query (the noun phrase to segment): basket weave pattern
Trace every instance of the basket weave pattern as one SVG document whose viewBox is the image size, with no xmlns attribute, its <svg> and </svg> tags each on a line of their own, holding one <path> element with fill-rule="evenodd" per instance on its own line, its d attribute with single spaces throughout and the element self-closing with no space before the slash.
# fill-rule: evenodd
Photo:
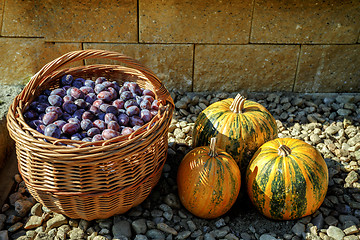
<svg viewBox="0 0 360 240">
<path fill-rule="evenodd" d="M 15 139 L 19 171 L 24 180 L 29 191 L 35 199 L 53 211 L 60 213 L 72 218 L 79 218 L 90 220 L 104 218 L 123 213 L 144 201 L 158 181 L 167 156 L 168 138 L 168 129 L 172 116 L 174 105 L 169 93 L 159 79 L 149 70 L 136 61 L 119 53 L 99 50 L 86 50 L 67 53 L 47 64 L 36 74 L 32 78 L 21 93 L 14 99 L 7 116 L 7 124 L 11 138 Z M 93 143 L 48 137 L 36 131 L 26 124 L 23 114 L 31 102 L 45 89 L 54 89 L 60 85 L 59 80 L 64 74 L 70 74 L 75 77 L 90 78 L 105 77 L 111 81 L 116 81 L 120 84 L 126 81 L 135 81 L 142 87 L 153 90 L 160 104 L 159 113 L 148 123 L 130 135 L 118 137 Z M 100 64 L 70 68 L 62 68 L 65 64 L 91 58 L 100 58 L 116 60 L 125 66 Z"/>
</svg>

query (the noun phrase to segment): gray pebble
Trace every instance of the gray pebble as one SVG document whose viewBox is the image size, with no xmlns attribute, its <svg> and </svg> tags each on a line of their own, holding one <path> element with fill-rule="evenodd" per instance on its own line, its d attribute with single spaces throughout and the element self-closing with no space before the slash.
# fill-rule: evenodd
<svg viewBox="0 0 360 240">
<path fill-rule="evenodd" d="M 164 200 L 165 203 L 172 208 L 179 209 L 181 206 L 180 201 L 177 195 L 176 195 L 172 193 L 171 193 L 167 195 L 166 196 Z"/>
<path fill-rule="evenodd" d="M 175 239 L 180 240 L 187 239 L 191 234 L 191 232 L 189 231 L 181 231 L 183 232 L 179 232 Z"/>
<path fill-rule="evenodd" d="M 157 229 L 151 229 L 146 232 L 146 236 L 151 239 L 156 239 L 161 240 L 165 239 L 165 234 L 161 231 Z"/>
<path fill-rule="evenodd" d="M 0 239 L 3 240 L 9 240 L 8 231 L 6 230 L 1 230 L 0 233 Z"/>
<path fill-rule="evenodd" d="M 34 204 L 32 202 L 25 199 L 20 199 L 15 202 L 15 210 L 20 217 L 25 217 L 29 212 L 33 206 Z"/>
<path fill-rule="evenodd" d="M 296 235 L 300 237 L 302 236 L 305 231 L 305 225 L 299 222 L 295 224 L 292 228 L 292 232 Z"/>
<path fill-rule="evenodd" d="M 340 215 L 339 217 L 339 221 L 343 224 L 348 221 L 352 221 L 353 222 L 357 225 L 359 225 L 360 223 L 360 221 L 358 217 L 351 215 Z"/>
<path fill-rule="evenodd" d="M 204 236 L 204 240 L 216 240 L 216 239 L 212 234 L 208 233 L 207 232 Z"/>
<path fill-rule="evenodd" d="M 5 224 L 7 217 L 5 214 L 0 214 L 0 232 L 2 230 L 5 225 Z"/>
<path fill-rule="evenodd" d="M 144 235 L 136 235 L 134 239 L 135 240 L 148 240 L 148 238 Z"/>
<path fill-rule="evenodd" d="M 186 102 L 182 101 L 178 101 L 175 103 L 175 107 L 179 109 L 186 109 L 188 105 Z"/>
<path fill-rule="evenodd" d="M 132 235 L 131 230 L 131 226 L 129 222 L 125 220 L 118 220 L 115 216 L 114 221 L 112 228 L 112 232 L 115 238 L 118 237 L 122 236 L 122 235 L 126 237 L 131 238 Z"/>
<path fill-rule="evenodd" d="M 146 220 L 144 219 L 138 219 L 136 220 L 131 223 L 132 227 L 136 234 L 145 234 L 147 230 Z"/>
<path fill-rule="evenodd" d="M 228 240 L 239 240 L 239 238 L 235 235 L 232 233 L 228 233 L 230 234 L 227 234 L 224 238 Z"/>
<path fill-rule="evenodd" d="M 19 229 L 23 227 L 24 224 L 20 222 L 18 222 L 14 224 L 7 229 L 9 232 L 15 232 L 19 230 Z"/>
<path fill-rule="evenodd" d="M 90 222 L 86 220 L 82 219 L 79 221 L 78 227 L 79 225 L 79 228 L 83 230 L 84 231 L 86 231 L 88 228 L 90 224 Z M 111 227 L 107 228 L 110 229 L 110 228 Z M 110 222 L 111 224 L 111 221 Z"/>
<path fill-rule="evenodd" d="M 218 228 L 222 227 L 226 225 L 225 220 L 222 218 L 218 219 L 215 223 L 215 226 Z"/>
<path fill-rule="evenodd" d="M 251 240 L 251 237 L 248 233 L 244 232 L 240 234 L 240 237 L 245 240 Z"/>
<path fill-rule="evenodd" d="M 259 239 L 260 240 L 276 240 L 278 239 L 273 236 L 269 234 L 262 234 Z"/>
<path fill-rule="evenodd" d="M 188 226 L 190 231 L 193 232 L 198 229 L 197 228 L 197 227 L 195 223 L 191 220 L 189 220 L 188 222 L 187 220 L 187 224 Z"/>
<path fill-rule="evenodd" d="M 322 214 L 321 213 L 319 214 L 315 217 L 314 217 L 311 222 L 315 227 L 316 225 L 317 229 L 322 229 L 324 225 L 324 218 Z"/>
</svg>

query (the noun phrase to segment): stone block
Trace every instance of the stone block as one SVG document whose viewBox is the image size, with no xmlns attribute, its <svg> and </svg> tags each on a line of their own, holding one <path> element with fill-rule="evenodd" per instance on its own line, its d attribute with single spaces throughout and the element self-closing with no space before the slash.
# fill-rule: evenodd
<svg viewBox="0 0 360 240">
<path fill-rule="evenodd" d="M 34 74 L 38 71 L 47 63 L 52 60 L 69 51 L 77 50 L 81 49 L 81 44 L 77 43 L 45 43 L 41 38 L 0 38 L 0 55 L 2 56 L 0 60 L 0 82 L 3 84 L 26 84 Z"/>
<path fill-rule="evenodd" d="M 360 45 L 302 45 L 301 50 L 298 71 L 295 84 L 294 91 L 299 92 L 360 92 L 360 73 L 359 69 L 360 61 Z"/>
<path fill-rule="evenodd" d="M 5 85 L 1 84 L 0 87 L 1 88 L 0 95 L 0 169 L 3 167 L 7 160 L 9 155 L 10 155 L 14 148 L 14 141 L 10 138 L 6 123 L 7 123 L 6 118 L 8 111 L 9 108 L 17 94 L 18 94 L 22 91 L 22 86 L 20 85 Z"/>
<path fill-rule="evenodd" d="M 184 45 L 172 44 L 100 44 L 92 43 L 94 44 L 84 44 L 84 49 L 99 49 L 115 51 L 124 54 L 137 60 L 155 73 L 158 78 L 162 81 L 168 90 L 175 89 L 181 89 L 185 91 L 191 91 L 192 85 L 193 50 L 193 46 L 186 44 Z M 120 62 L 109 60 L 88 59 L 90 60 L 86 60 L 86 65 L 97 63 L 114 64 L 122 65 Z"/>
<path fill-rule="evenodd" d="M 358 1 L 338 1 L 334 0 L 326 1 L 304 1 L 288 0 L 274 1 L 256 0 L 255 2 L 250 42 L 255 43 L 356 43 L 358 36 L 360 25 L 360 5 Z"/>
<path fill-rule="evenodd" d="M 139 36 L 140 42 L 175 43 L 248 43 L 251 23 L 252 0 L 234 1 L 172 1 L 150 0 L 143 0 L 139 2 Z"/>
<path fill-rule="evenodd" d="M 199 45 L 195 47 L 194 87 L 194 91 L 226 91 L 230 92 L 245 91 L 292 91 L 294 82 L 298 55 L 300 47 L 293 45 Z"/>
<path fill-rule="evenodd" d="M 4 1 L 6 0 L 0 0 L 0 19 L 2 19 L 3 13 Z M 2 24 L 0 24 L 0 32 L 1 34 L 1 30 Z"/>
<path fill-rule="evenodd" d="M 137 18 L 137 0 L 111 1 L 113 0 L 95 1 L 86 0 L 84 1 L 70 1 L 72 0 L 59 1 L 43 0 L 45 1 L 17 0 L 7 0 L 4 13 L 2 35 L 9 36 L 31 36 L 44 37 L 48 41 L 89 41 L 87 42 L 98 41 L 137 42 L 138 37 Z"/>
</svg>

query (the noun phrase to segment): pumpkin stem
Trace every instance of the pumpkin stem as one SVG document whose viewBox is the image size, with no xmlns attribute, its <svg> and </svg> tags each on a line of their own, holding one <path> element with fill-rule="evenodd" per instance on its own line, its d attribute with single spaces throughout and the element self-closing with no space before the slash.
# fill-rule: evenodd
<svg viewBox="0 0 360 240">
<path fill-rule="evenodd" d="M 278 148 L 278 152 L 279 156 L 281 156 L 285 157 L 291 154 L 291 150 L 288 146 L 284 145 L 282 145 Z"/>
<path fill-rule="evenodd" d="M 209 156 L 214 157 L 218 155 L 216 151 L 216 137 L 212 137 L 210 141 L 210 147 Z"/>
<path fill-rule="evenodd" d="M 244 105 L 246 98 L 244 98 L 241 94 L 237 94 L 237 95 L 234 100 L 230 107 L 231 108 L 229 109 L 235 113 L 242 113 L 242 111 L 244 107 Z"/>
</svg>

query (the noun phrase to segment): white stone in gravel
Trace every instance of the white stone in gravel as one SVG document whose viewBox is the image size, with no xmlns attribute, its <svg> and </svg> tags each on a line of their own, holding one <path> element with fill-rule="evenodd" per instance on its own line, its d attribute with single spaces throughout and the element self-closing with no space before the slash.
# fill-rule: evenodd
<svg viewBox="0 0 360 240">
<path fill-rule="evenodd" d="M 178 139 L 184 139 L 185 135 L 185 134 L 180 128 L 176 128 L 174 131 L 174 136 Z"/>
<path fill-rule="evenodd" d="M 70 239 L 78 240 L 79 239 L 84 239 L 85 234 L 83 230 L 79 228 L 72 228 L 74 229 L 70 230 L 68 234 L 69 234 Z"/>
<path fill-rule="evenodd" d="M 46 224 L 47 226 L 46 230 L 49 231 L 50 229 L 58 227 L 62 225 L 67 224 L 68 221 L 67 220 L 65 216 L 61 214 L 55 214 L 53 218 L 49 219 Z"/>
<path fill-rule="evenodd" d="M 68 232 L 70 231 L 70 226 L 68 225 L 64 225 L 60 226 L 57 230 L 57 238 L 61 240 L 65 240 Z"/>
<path fill-rule="evenodd" d="M 24 229 L 33 229 L 39 227 L 42 223 L 43 220 L 42 217 L 36 216 L 30 216 L 30 217 L 26 223 L 24 227 Z"/>
<path fill-rule="evenodd" d="M 333 238 L 335 239 L 339 239 L 339 240 L 344 238 L 345 234 L 340 228 L 334 226 L 330 226 L 327 230 L 326 232 L 328 236 Z"/>
<path fill-rule="evenodd" d="M 300 237 L 302 236 L 302 235 L 305 231 L 305 225 L 301 223 L 300 224 L 299 222 L 295 224 L 292 228 L 292 232 L 296 235 Z"/>
<path fill-rule="evenodd" d="M 345 229 L 344 230 L 345 235 L 349 235 L 359 233 L 360 231 L 355 225 L 353 225 Z"/>
<path fill-rule="evenodd" d="M 43 213 L 42 209 L 42 205 L 40 203 L 36 203 L 31 209 L 30 211 L 31 215 L 36 216 L 37 216 L 41 217 Z"/>
<path fill-rule="evenodd" d="M 259 239 L 262 240 L 276 240 L 278 239 L 273 236 L 269 234 L 262 234 Z"/>
<path fill-rule="evenodd" d="M 48 240 L 49 239 L 49 235 L 48 234 L 44 232 L 41 232 L 37 234 L 35 240 Z"/>
<path fill-rule="evenodd" d="M 131 223 L 132 227 L 136 234 L 145 234 L 147 230 L 146 219 L 138 219 L 136 220 Z"/>
<path fill-rule="evenodd" d="M 94 236 L 93 240 L 106 240 L 108 239 L 104 236 Z"/>
<path fill-rule="evenodd" d="M 318 144 L 322 141 L 320 137 L 316 134 L 311 134 L 310 137 L 310 141 L 315 144 Z"/>
<path fill-rule="evenodd" d="M 330 134 L 328 135 L 333 135 L 337 133 L 340 129 L 339 127 L 335 125 L 332 125 L 330 126 L 325 129 L 325 133 Z"/>
<path fill-rule="evenodd" d="M 26 231 L 26 234 L 27 240 L 31 239 L 31 240 L 35 238 L 37 234 L 34 230 L 28 230 L 30 231 Z"/>
<path fill-rule="evenodd" d="M 350 184 L 354 183 L 354 182 L 358 181 L 359 177 L 359 175 L 356 171 L 352 170 L 354 171 L 349 172 L 346 178 L 345 177 L 345 182 L 346 182 Z"/>
</svg>

